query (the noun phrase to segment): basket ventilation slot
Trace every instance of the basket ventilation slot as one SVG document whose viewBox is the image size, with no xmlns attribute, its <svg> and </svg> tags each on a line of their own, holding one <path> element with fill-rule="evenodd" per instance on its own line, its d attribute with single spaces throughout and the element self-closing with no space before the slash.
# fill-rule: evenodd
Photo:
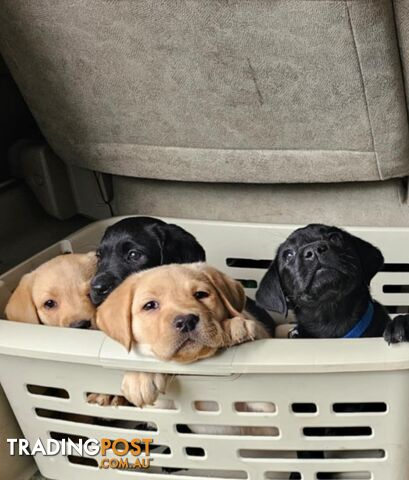
<svg viewBox="0 0 409 480">
<path fill-rule="evenodd" d="M 323 454 L 332 459 L 336 458 L 341 459 L 362 459 L 385 458 L 386 455 L 384 450 L 380 449 L 357 450 L 340 450 L 320 449 L 319 451 L 307 450 L 278 450 L 256 449 L 240 449 L 239 452 L 240 457 L 246 459 L 252 459 L 256 458 L 261 459 L 294 459 L 294 461 L 302 461 L 302 458 L 317 458 L 321 460 L 325 460 L 325 456 Z"/>
<path fill-rule="evenodd" d="M 218 402 L 214 401 L 209 401 L 205 400 L 207 401 L 195 401 L 193 404 L 194 408 L 198 411 L 203 412 L 220 412 L 220 405 Z"/>
<path fill-rule="evenodd" d="M 357 426 L 353 427 L 304 427 L 303 432 L 306 437 L 340 437 L 351 436 L 366 437 L 372 435 L 372 428 L 365 426 Z"/>
<path fill-rule="evenodd" d="M 252 401 L 246 402 L 240 401 L 242 402 L 234 402 L 234 410 L 239 413 L 245 413 L 251 415 L 262 415 L 264 416 L 268 414 L 274 414 L 277 412 L 277 408 L 275 404 L 271 402 L 256 402 Z"/>
<path fill-rule="evenodd" d="M 150 446 L 150 451 L 153 457 L 160 455 L 171 455 L 172 453 L 171 448 L 167 445 L 152 443 Z M 116 446 L 117 450 L 131 450 L 133 447 L 131 443 L 126 441 L 118 442 L 117 439 L 111 439 L 111 447 L 106 450 L 111 452 L 112 448 L 112 444 L 113 445 L 115 441 L 117 441 Z"/>
<path fill-rule="evenodd" d="M 271 265 L 272 260 L 257 259 L 235 258 L 226 258 L 226 266 L 234 268 L 247 268 L 262 269 L 266 269 Z"/>
<path fill-rule="evenodd" d="M 92 458 L 73 455 L 68 455 L 67 458 L 69 462 L 78 465 L 96 468 L 98 468 L 98 462 L 96 459 Z"/>
<path fill-rule="evenodd" d="M 333 480 L 337 479 L 348 480 L 369 480 L 373 479 L 372 474 L 367 471 L 357 471 L 355 472 L 318 472 L 316 476 L 316 480 Z"/>
<path fill-rule="evenodd" d="M 56 419 L 76 423 L 88 424 L 104 426 L 108 426 L 113 429 L 117 428 L 133 430 L 137 430 L 154 432 L 158 431 L 157 425 L 153 422 L 139 422 L 136 420 L 117 419 L 105 417 L 101 418 L 101 417 L 66 412 L 37 408 L 35 409 L 36 415 L 43 418 Z"/>
<path fill-rule="evenodd" d="M 206 455 L 206 453 L 204 449 L 200 447 L 185 447 L 184 452 L 185 450 L 186 455 L 190 457 L 201 458 L 205 457 Z"/>
<path fill-rule="evenodd" d="M 50 435 L 51 438 L 60 442 L 63 441 L 67 442 L 69 440 L 76 444 L 80 441 L 82 440 L 83 442 L 88 441 L 89 437 L 84 436 L 65 433 L 61 432 L 52 431 L 51 430 Z"/>
<path fill-rule="evenodd" d="M 314 403 L 292 403 L 291 408 L 292 412 L 296 414 L 314 414 L 318 413 L 318 408 L 316 404 Z"/>
<path fill-rule="evenodd" d="M 91 395 L 101 395 L 107 397 L 118 397 L 120 401 L 124 403 L 119 405 L 121 409 L 124 408 L 128 408 L 135 409 L 139 408 L 134 405 L 129 403 L 125 398 L 125 397 L 113 394 L 90 392 L 86 392 L 87 403 L 92 404 L 94 409 L 94 407 L 101 407 L 105 408 L 107 407 L 118 408 L 118 407 L 107 402 L 107 403 L 102 404 L 91 402 L 87 399 Z M 177 405 L 173 400 L 167 399 L 166 402 L 166 406 L 161 406 L 160 410 L 177 410 Z M 148 405 L 143 407 L 144 410 L 154 409 L 155 411 L 159 410 L 153 406 Z"/>
<path fill-rule="evenodd" d="M 340 414 L 359 413 L 383 413 L 387 412 L 388 408 L 386 403 L 382 402 L 368 402 L 366 403 L 337 403 L 333 404 L 333 411 Z"/>
<path fill-rule="evenodd" d="M 265 473 L 265 479 L 268 480 L 289 480 L 287 479 L 296 480 L 302 480 L 302 475 L 298 472 L 277 472 L 269 471 Z"/>
<path fill-rule="evenodd" d="M 70 398 L 68 391 L 64 389 L 60 388 L 50 387 L 38 385 L 28 384 L 26 386 L 28 392 L 33 395 L 43 396 L 50 397 L 66 399 Z"/>
<path fill-rule="evenodd" d="M 226 425 L 210 425 L 190 424 L 186 426 L 185 424 L 176 424 L 176 430 L 177 432 L 184 435 L 193 435 L 197 434 L 204 435 L 213 435 L 236 436 L 244 437 L 249 436 L 278 437 L 280 433 L 278 428 L 273 426 L 248 426 Z M 190 430 L 191 431 L 186 431 L 186 427 Z"/>
</svg>

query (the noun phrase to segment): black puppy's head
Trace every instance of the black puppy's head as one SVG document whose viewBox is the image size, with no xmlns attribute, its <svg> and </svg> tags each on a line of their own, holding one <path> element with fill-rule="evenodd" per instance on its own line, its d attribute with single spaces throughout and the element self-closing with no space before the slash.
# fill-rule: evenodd
<svg viewBox="0 0 409 480">
<path fill-rule="evenodd" d="M 187 263 L 205 261 L 205 251 L 192 235 L 180 227 L 151 217 L 131 217 L 122 220 L 111 226 L 106 230 L 97 251 L 98 261 L 97 272 L 91 282 L 91 290 L 90 294 L 92 302 L 97 305 L 103 302 L 107 295 L 129 275 L 140 271 L 164 264 L 179 263 Z"/>
<path fill-rule="evenodd" d="M 256 296 L 257 302 L 265 308 L 286 315 L 288 307 L 293 308 L 311 307 L 318 306 L 325 302 L 338 303 L 346 296 L 355 290 L 367 290 L 373 276 L 381 269 L 384 260 L 380 251 L 369 243 L 338 228 L 317 224 L 312 224 L 294 231 L 279 247 L 276 256 L 262 280 Z"/>
</svg>

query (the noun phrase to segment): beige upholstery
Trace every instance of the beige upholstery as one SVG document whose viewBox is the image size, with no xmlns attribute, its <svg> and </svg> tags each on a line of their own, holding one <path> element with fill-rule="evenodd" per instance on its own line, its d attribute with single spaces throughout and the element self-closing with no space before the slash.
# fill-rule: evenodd
<svg viewBox="0 0 409 480">
<path fill-rule="evenodd" d="M 398 179 L 380 182 L 322 184 L 318 185 L 309 184 L 305 185 L 295 184 L 290 185 L 220 184 L 178 182 L 137 179 L 126 177 L 114 177 L 114 213 L 123 215 L 136 213 L 150 215 L 189 218 L 303 225 L 312 222 L 343 225 L 372 226 L 409 226 L 409 212 L 406 183 Z"/>
<path fill-rule="evenodd" d="M 409 173 L 407 115 L 392 0 L 137 0 L 110 1 L 106 0 L 2 0 L 0 8 L 0 49 L 52 148 L 65 162 L 108 173 L 144 178 L 208 182 L 289 183 L 363 181 L 403 176 Z"/>
<path fill-rule="evenodd" d="M 395 18 L 398 42 L 400 49 L 401 63 L 405 89 L 406 94 L 406 98 L 408 98 L 409 90 L 409 0 L 394 0 L 394 6 Z"/>
</svg>

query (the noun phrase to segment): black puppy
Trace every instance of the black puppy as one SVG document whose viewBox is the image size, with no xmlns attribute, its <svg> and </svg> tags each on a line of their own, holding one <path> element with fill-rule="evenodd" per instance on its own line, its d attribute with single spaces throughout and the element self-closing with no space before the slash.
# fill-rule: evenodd
<svg viewBox="0 0 409 480">
<path fill-rule="evenodd" d="M 131 274 L 160 265 L 175 263 L 188 263 L 202 261 L 206 259 L 205 251 L 193 236 L 182 228 L 151 217 L 128 217 L 107 228 L 97 250 L 98 262 L 97 272 L 91 282 L 91 290 L 90 294 L 92 302 L 97 305 L 103 302 L 107 295 L 127 277 Z"/>
<path fill-rule="evenodd" d="M 369 243 L 338 228 L 317 224 L 312 224 L 294 231 L 279 247 L 276 256 L 262 280 L 256 296 L 257 302 L 265 308 L 286 315 L 289 307 L 295 312 L 297 325 L 294 336 L 305 338 L 343 338 L 380 337 L 385 334 L 385 338 L 390 341 L 385 330 L 391 323 L 388 314 L 382 305 L 372 299 L 369 288 L 371 279 L 382 268 L 384 261 L 381 251 Z M 324 451 L 297 452 L 297 457 L 301 459 L 325 459 Z M 298 474 L 292 473 L 290 479 L 299 479 Z M 306 403 L 304 413 L 311 412 Z M 325 474 L 326 479 L 337 477 Z M 393 339 L 397 341 L 397 336 L 392 333 Z"/>
<path fill-rule="evenodd" d="M 294 311 L 297 324 L 296 335 L 303 338 L 342 338 L 375 337 L 383 336 L 387 325 L 390 321 L 388 314 L 382 305 L 372 299 L 369 288 L 370 281 L 383 265 L 384 260 L 380 250 L 369 243 L 338 228 L 317 224 L 312 224 L 293 232 L 279 248 L 276 256 L 262 280 L 256 296 L 257 302 L 264 308 L 286 315 L 288 307 Z"/>
</svg>

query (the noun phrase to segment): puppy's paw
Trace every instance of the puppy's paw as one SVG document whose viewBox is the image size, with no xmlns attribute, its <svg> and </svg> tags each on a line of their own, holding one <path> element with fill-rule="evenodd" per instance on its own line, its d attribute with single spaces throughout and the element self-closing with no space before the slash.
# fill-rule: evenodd
<svg viewBox="0 0 409 480">
<path fill-rule="evenodd" d="M 88 394 L 87 398 L 87 402 L 91 404 L 96 404 L 100 406 L 112 406 L 116 407 L 129 405 L 129 402 L 123 397 L 124 396 L 93 393 L 92 394 Z"/>
<path fill-rule="evenodd" d="M 100 406 L 107 406 L 111 405 L 112 395 L 104 394 L 92 393 L 87 395 L 87 402 L 91 404 L 96 404 Z"/>
<path fill-rule="evenodd" d="M 129 404 L 129 403 L 124 396 L 116 395 L 112 397 L 111 402 L 111 406 L 117 407 L 122 406 L 128 406 Z"/>
<path fill-rule="evenodd" d="M 268 333 L 258 321 L 252 319 L 248 319 L 244 317 L 239 316 L 223 321 L 223 329 L 226 335 L 226 346 L 230 346 L 240 344 L 245 342 L 268 337 Z"/>
<path fill-rule="evenodd" d="M 390 321 L 387 325 L 384 332 L 384 338 L 389 344 L 407 342 L 409 341 L 409 315 L 399 315 Z"/>
<path fill-rule="evenodd" d="M 122 380 L 121 390 L 126 400 L 138 407 L 142 407 L 148 405 L 153 405 L 156 401 L 160 393 L 165 393 L 168 380 L 168 376 L 164 374 L 156 373 L 132 372 L 126 372 Z"/>
</svg>

